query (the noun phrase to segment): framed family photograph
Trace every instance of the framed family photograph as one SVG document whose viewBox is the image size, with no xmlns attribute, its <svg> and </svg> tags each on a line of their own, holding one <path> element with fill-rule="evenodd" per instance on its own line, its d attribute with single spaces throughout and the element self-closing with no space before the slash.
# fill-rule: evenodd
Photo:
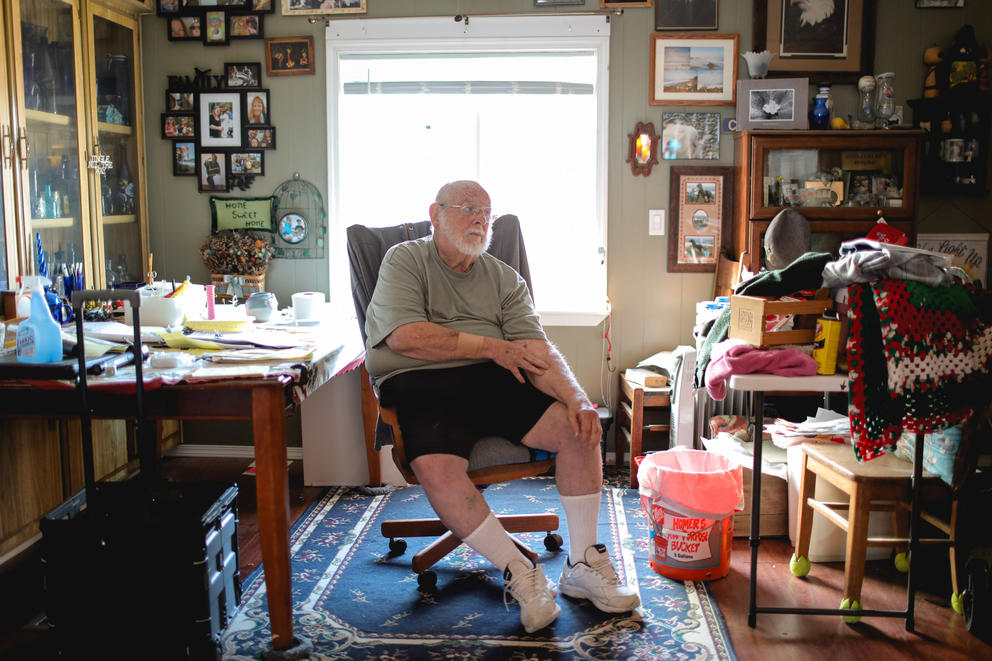
<svg viewBox="0 0 992 661">
<path fill-rule="evenodd" d="M 731 249 L 732 195 L 733 167 L 699 166 L 676 166 L 671 168 L 670 181 L 670 221 L 673 225 L 669 235 L 667 268 L 669 272 L 715 272 L 720 253 Z"/>
<path fill-rule="evenodd" d="M 228 170 L 227 163 L 227 154 L 223 152 L 208 151 L 199 153 L 199 166 L 198 179 L 200 192 L 228 191 L 227 174 Z"/>
<path fill-rule="evenodd" d="M 770 78 L 738 81 L 737 102 L 737 123 L 740 130 L 794 129 L 805 130 L 808 126 L 807 108 L 809 79 L 805 78 Z"/>
<path fill-rule="evenodd" d="M 655 30 L 718 30 L 718 0 L 655 0 Z"/>
<path fill-rule="evenodd" d="M 667 160 L 682 159 L 695 159 L 712 160 L 719 159 L 720 147 L 720 132 L 721 116 L 719 112 L 705 113 L 673 113 L 663 112 L 662 117 L 662 157 Z"/>
<path fill-rule="evenodd" d="M 170 91 L 166 91 L 166 110 L 169 112 L 193 112 L 195 105 L 195 93 L 191 91 Z"/>
<path fill-rule="evenodd" d="M 178 140 L 173 142 L 174 153 L 173 160 L 173 176 L 196 176 L 196 143 L 193 141 L 180 141 Z"/>
<path fill-rule="evenodd" d="M 311 34 L 306 36 L 269 38 L 265 39 L 265 54 L 267 74 L 271 76 L 306 75 L 314 74 L 313 51 L 313 38 Z"/>
<path fill-rule="evenodd" d="M 736 96 L 736 85 L 738 69 L 738 35 L 734 34 L 651 34 L 649 105 L 734 105 Z"/>
<path fill-rule="evenodd" d="M 168 19 L 167 24 L 167 37 L 169 41 L 202 41 L 201 26 L 201 16 L 173 16 Z"/>
<path fill-rule="evenodd" d="M 260 16 L 256 14 L 230 14 L 229 21 L 230 39 L 259 39 L 263 38 L 263 23 Z"/>
<path fill-rule="evenodd" d="M 166 139 L 183 138 L 196 138 L 195 123 L 195 118 L 194 114 L 162 113 L 162 138 Z"/>
<path fill-rule="evenodd" d="M 200 146 L 205 147 L 223 147 L 240 148 L 242 144 L 242 109 L 241 94 L 236 92 L 213 92 L 199 94 L 198 102 L 199 106 L 198 113 L 200 132 Z"/>
<path fill-rule="evenodd" d="M 367 13 L 367 0 L 282 0 L 282 15 L 289 15 L 340 14 Z"/>
<path fill-rule="evenodd" d="M 769 65 L 769 75 L 802 75 L 824 81 L 843 82 L 855 82 L 861 74 L 871 72 L 873 65 L 876 0 L 850 0 L 822 3 L 822 7 L 813 7 L 808 3 L 796 3 L 789 0 L 753 0 L 754 17 L 753 28 L 753 51 L 767 50 L 775 54 Z"/>
<path fill-rule="evenodd" d="M 261 62 L 229 62 L 224 64 L 225 80 L 225 86 L 228 88 L 256 88 L 261 86 Z"/>
<path fill-rule="evenodd" d="M 230 171 L 232 175 L 264 175 L 264 167 L 263 152 L 259 151 L 248 151 L 246 152 L 232 152 L 230 155 Z"/>
<path fill-rule="evenodd" d="M 203 41 L 205 45 L 227 45 L 229 42 L 229 34 L 228 15 L 226 11 L 218 10 L 211 10 L 203 12 L 203 22 L 204 26 Z"/>
<path fill-rule="evenodd" d="M 248 92 L 245 96 L 245 124 L 249 126 L 258 125 L 265 125 L 270 123 L 270 113 L 269 94 L 268 90 L 259 90 Z"/>
<path fill-rule="evenodd" d="M 268 126 L 262 127 L 247 128 L 247 136 L 246 147 L 253 149 L 275 149 L 275 127 Z"/>
</svg>

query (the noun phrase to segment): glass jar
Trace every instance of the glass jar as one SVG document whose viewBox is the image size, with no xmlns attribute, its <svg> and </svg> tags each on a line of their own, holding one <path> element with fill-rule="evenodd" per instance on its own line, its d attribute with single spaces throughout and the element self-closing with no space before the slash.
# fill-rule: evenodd
<svg viewBox="0 0 992 661">
<path fill-rule="evenodd" d="M 877 78 L 876 93 L 876 105 L 875 109 L 876 123 L 879 128 L 888 128 L 890 119 L 895 111 L 894 96 L 894 80 L 895 74 L 891 72 L 887 72 L 879 75 Z"/>
<path fill-rule="evenodd" d="M 870 129 L 875 127 L 875 96 L 876 82 L 874 77 L 870 76 L 864 76 L 858 81 L 859 101 L 857 117 L 853 125 L 854 129 Z"/>
</svg>

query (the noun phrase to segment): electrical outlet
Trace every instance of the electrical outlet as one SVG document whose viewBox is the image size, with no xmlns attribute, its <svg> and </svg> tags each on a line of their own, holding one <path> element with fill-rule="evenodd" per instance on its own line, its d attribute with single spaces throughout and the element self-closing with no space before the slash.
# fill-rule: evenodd
<svg viewBox="0 0 992 661">
<path fill-rule="evenodd" d="M 649 210 L 649 235 L 664 235 L 665 231 L 665 210 Z"/>
</svg>

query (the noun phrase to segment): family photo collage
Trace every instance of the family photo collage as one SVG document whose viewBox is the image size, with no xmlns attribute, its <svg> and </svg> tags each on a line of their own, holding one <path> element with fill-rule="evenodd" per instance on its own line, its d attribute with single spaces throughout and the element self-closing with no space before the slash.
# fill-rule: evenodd
<svg viewBox="0 0 992 661">
<path fill-rule="evenodd" d="M 264 35 L 264 14 L 273 13 L 275 0 L 157 0 L 157 14 L 167 19 L 167 36 L 170 41 L 198 41 L 208 46 L 227 45 L 231 40 L 242 39 L 262 39 Z"/>
<path fill-rule="evenodd" d="M 171 140 L 173 145 L 173 175 L 178 176 L 196 176 L 200 192 L 226 192 L 233 186 L 241 186 L 252 177 L 264 174 L 264 151 L 276 148 L 275 128 L 272 124 L 270 91 L 261 87 L 261 62 L 233 62 L 224 64 L 224 87 L 207 90 L 171 89 L 166 91 L 166 111 L 161 116 L 162 139 Z"/>
</svg>

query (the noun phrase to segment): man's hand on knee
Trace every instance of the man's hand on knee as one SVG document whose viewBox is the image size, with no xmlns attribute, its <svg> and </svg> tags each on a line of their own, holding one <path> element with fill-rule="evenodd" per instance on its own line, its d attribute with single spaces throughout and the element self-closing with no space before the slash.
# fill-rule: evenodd
<svg viewBox="0 0 992 661">
<path fill-rule="evenodd" d="M 598 413 L 588 400 L 574 401 L 568 404 L 568 411 L 569 421 L 573 431 L 579 439 L 582 444 L 589 446 L 599 445 L 602 434 L 602 430 Z"/>
</svg>

